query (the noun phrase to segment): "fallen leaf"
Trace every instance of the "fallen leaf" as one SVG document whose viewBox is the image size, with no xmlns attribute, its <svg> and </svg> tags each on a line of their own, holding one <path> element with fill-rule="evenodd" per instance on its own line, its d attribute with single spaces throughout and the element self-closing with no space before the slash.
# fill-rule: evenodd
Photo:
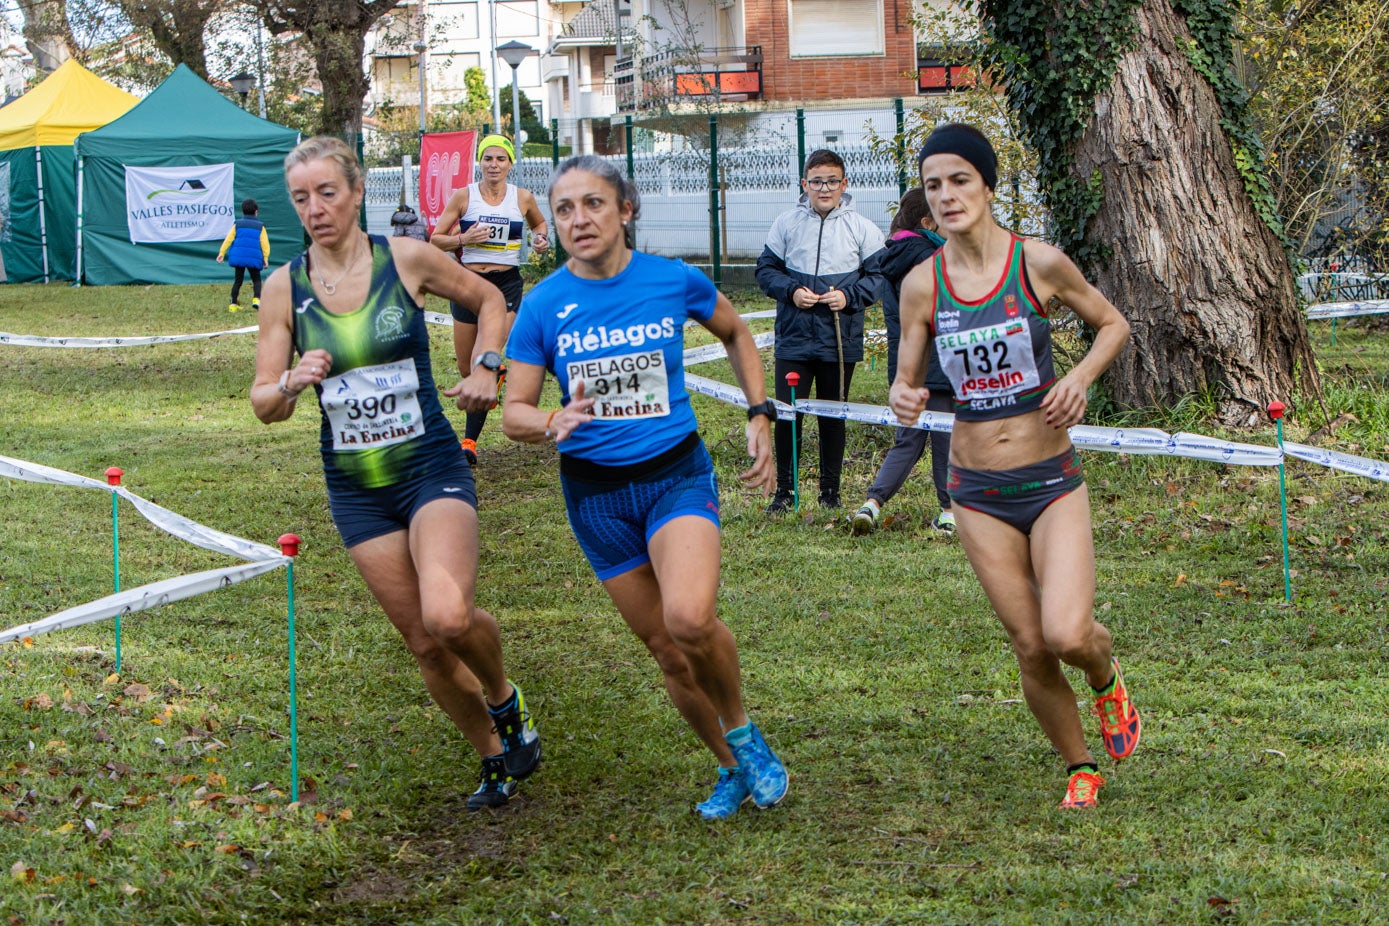
<svg viewBox="0 0 1389 926">
<path fill-rule="evenodd" d="M 338 814 L 338 819 L 342 821 L 351 821 L 353 818 L 353 813 L 350 808 L 346 808 Z"/>
<path fill-rule="evenodd" d="M 137 682 L 129 685 L 123 690 L 123 694 L 139 702 L 143 702 L 148 700 L 154 696 L 151 691 L 146 685 Z"/>
<path fill-rule="evenodd" d="M 22 861 L 16 861 L 11 867 L 10 872 L 12 879 L 24 883 L 32 882 L 36 878 L 36 873 L 34 869 L 29 867 Z"/>
<path fill-rule="evenodd" d="M 1185 581 L 1188 576 L 1184 573 L 1180 573 L 1177 577 L 1172 587 L 1177 588 L 1181 587 Z"/>
<path fill-rule="evenodd" d="M 218 845 L 214 850 L 217 854 L 231 855 L 236 853 L 240 850 L 240 846 L 233 844 L 225 844 L 223 845 Z"/>
<path fill-rule="evenodd" d="M 51 697 L 46 693 L 41 693 L 25 701 L 24 706 L 26 710 L 38 710 L 45 711 L 49 710 L 53 707 L 54 703 Z"/>
<path fill-rule="evenodd" d="M 143 892 L 141 889 L 127 883 L 128 884 L 123 884 L 121 890 L 128 896 L 133 896 Z"/>
</svg>

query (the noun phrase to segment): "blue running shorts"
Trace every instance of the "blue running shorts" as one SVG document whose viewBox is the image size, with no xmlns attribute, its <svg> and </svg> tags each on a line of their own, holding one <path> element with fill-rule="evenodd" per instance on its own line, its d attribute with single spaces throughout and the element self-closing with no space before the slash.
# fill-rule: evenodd
<svg viewBox="0 0 1389 926">
<path fill-rule="evenodd" d="M 710 454 L 693 433 L 673 450 L 633 466 L 610 467 L 562 457 L 561 480 L 570 525 L 584 553 L 599 580 L 613 578 L 649 562 L 648 542 L 661 527 L 676 517 L 693 515 L 705 518 L 719 526 L 718 488 Z"/>
<path fill-rule="evenodd" d="M 423 506 L 439 498 L 457 498 L 476 509 L 477 503 L 475 484 L 471 469 L 460 452 L 421 476 L 383 487 L 367 489 L 329 489 L 328 495 L 332 517 L 346 547 L 350 548 L 365 541 L 408 528 L 410 522 Z"/>
</svg>

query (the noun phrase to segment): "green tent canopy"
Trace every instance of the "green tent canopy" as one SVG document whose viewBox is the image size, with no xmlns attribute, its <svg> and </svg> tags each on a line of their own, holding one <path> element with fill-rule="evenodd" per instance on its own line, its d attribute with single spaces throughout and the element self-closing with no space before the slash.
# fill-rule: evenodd
<svg viewBox="0 0 1389 926">
<path fill-rule="evenodd" d="M 153 92 L 121 118 L 78 137 L 75 147 L 78 184 L 78 271 L 81 282 L 97 285 L 140 283 L 197 283 L 230 280 L 230 271 L 214 259 L 245 198 L 255 198 L 271 244 L 270 266 L 287 262 L 303 248 L 303 232 L 284 189 L 283 166 L 284 157 L 298 142 L 300 133 L 245 112 L 182 64 Z"/>
<path fill-rule="evenodd" d="M 71 59 L 31 90 L 0 110 L 0 248 L 7 282 L 38 282 L 73 278 L 76 222 L 73 143 L 77 135 L 98 128 L 119 117 L 138 103 L 138 98 L 102 80 Z"/>
</svg>

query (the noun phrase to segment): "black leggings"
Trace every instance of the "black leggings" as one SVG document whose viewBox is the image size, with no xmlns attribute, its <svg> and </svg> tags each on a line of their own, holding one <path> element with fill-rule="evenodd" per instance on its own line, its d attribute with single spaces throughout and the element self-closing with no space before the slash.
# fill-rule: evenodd
<svg viewBox="0 0 1389 926">
<path fill-rule="evenodd" d="M 249 272 L 253 290 L 253 296 L 258 300 L 261 294 L 262 278 L 262 272 L 260 268 L 233 266 L 235 274 L 231 292 L 231 303 L 237 304 L 245 273 Z"/>
<path fill-rule="evenodd" d="M 795 371 L 800 377 L 796 390 L 796 399 L 810 398 L 812 384 L 815 389 L 815 398 L 834 401 L 841 400 L 838 361 L 799 361 L 775 359 L 776 399 L 790 403 L 791 390 L 786 381 L 786 373 Z M 821 494 L 838 494 L 845 448 L 845 420 L 836 418 L 818 417 L 818 426 L 820 443 L 819 454 L 820 467 L 819 490 Z M 775 427 L 775 453 L 777 469 L 777 492 L 792 492 L 792 423 L 779 419 Z M 798 454 L 803 440 L 803 416 L 797 414 L 794 426 Z M 843 396 L 847 396 L 855 364 L 845 362 Z"/>
</svg>

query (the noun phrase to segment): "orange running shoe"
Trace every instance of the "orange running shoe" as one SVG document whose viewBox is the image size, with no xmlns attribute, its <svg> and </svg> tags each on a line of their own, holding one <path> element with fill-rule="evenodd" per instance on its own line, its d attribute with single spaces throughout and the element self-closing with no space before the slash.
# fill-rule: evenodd
<svg viewBox="0 0 1389 926">
<path fill-rule="evenodd" d="M 470 466 L 475 466 L 478 460 L 476 446 L 476 441 L 472 439 L 464 438 L 460 440 L 460 446 Z"/>
<path fill-rule="evenodd" d="M 1128 695 L 1117 658 L 1112 658 L 1114 680 L 1108 693 L 1100 695 L 1095 699 L 1093 711 L 1099 719 L 1104 746 L 1112 759 L 1119 760 L 1129 757 L 1138 744 L 1141 736 L 1141 718 Z"/>
<path fill-rule="evenodd" d="M 1088 772 L 1081 769 L 1070 776 L 1065 799 L 1058 805 L 1062 809 L 1088 809 L 1097 806 L 1099 788 L 1105 784 L 1105 779 L 1096 772 Z"/>
</svg>

